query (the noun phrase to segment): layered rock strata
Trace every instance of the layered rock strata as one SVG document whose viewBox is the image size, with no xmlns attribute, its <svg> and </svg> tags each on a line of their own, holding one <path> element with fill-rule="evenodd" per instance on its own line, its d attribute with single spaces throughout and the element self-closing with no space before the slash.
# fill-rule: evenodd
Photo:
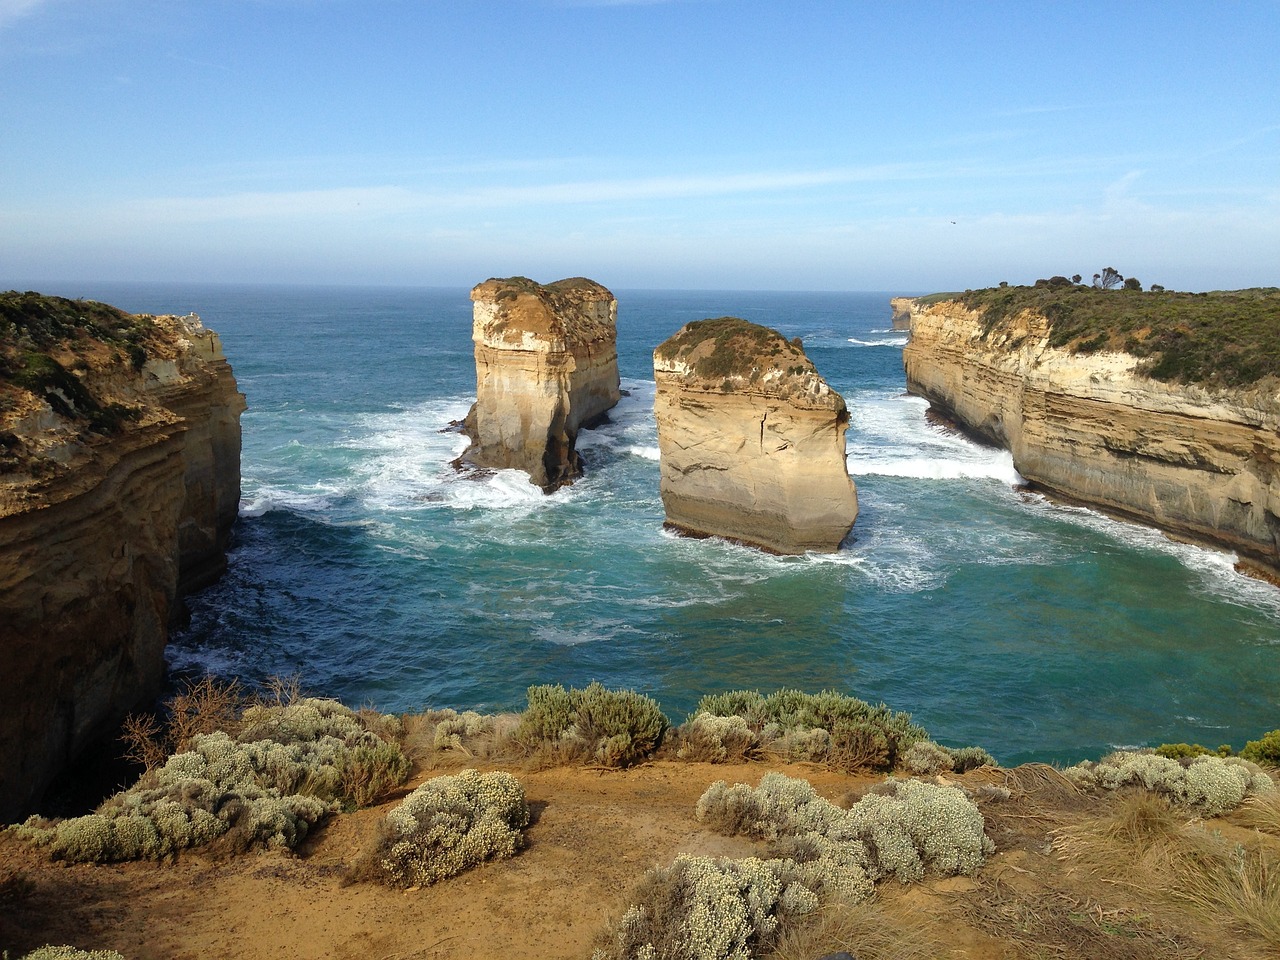
<svg viewBox="0 0 1280 960">
<path fill-rule="evenodd" d="M 575 278 L 542 285 L 522 277 L 486 280 L 471 291 L 478 396 L 463 425 L 472 443 L 459 460 L 480 467 L 521 469 L 547 493 L 582 475 L 582 461 L 575 448 L 578 431 L 600 424 L 621 397 L 616 345 L 617 301 L 608 289 L 588 279 Z"/>
<path fill-rule="evenodd" d="M 240 414 L 245 405 L 216 335 L 193 317 L 135 317 L 95 304 L 41 298 L 68 315 L 52 335 L 35 302 L 27 294 L 26 315 L 13 323 L 0 311 L 0 447 L 0 654 L 7 700 L 0 716 L 0 823 L 31 809 L 55 775 L 87 745 L 114 727 L 126 713 L 160 694 L 165 670 L 163 648 L 182 593 L 215 579 L 225 566 L 225 547 L 239 504 Z"/>
<path fill-rule="evenodd" d="M 934 303 L 931 299 L 912 305 L 910 342 L 903 352 L 908 387 L 961 426 L 1010 451 L 1016 468 L 1034 488 L 1162 529 L 1177 537 L 1236 550 L 1243 569 L 1274 579 L 1280 574 L 1280 399 L 1273 380 L 1240 390 L 1157 381 L 1142 374 L 1143 360 L 1122 352 L 1076 352 L 1050 345 L 1050 320 L 1028 309 L 995 325 L 954 299 Z"/>
<path fill-rule="evenodd" d="M 893 329 L 897 331 L 910 331 L 911 309 L 914 302 L 913 298 L 903 297 L 895 297 L 890 300 L 891 312 L 891 324 Z"/>
<path fill-rule="evenodd" d="M 688 535 L 722 537 L 781 554 L 835 551 L 854 525 L 858 510 L 855 487 L 846 470 L 845 437 L 849 417 L 843 398 L 826 384 L 802 350 L 799 340 L 789 341 L 776 331 L 733 317 L 691 322 L 655 350 L 656 414 L 661 461 L 660 481 L 667 526 Z"/>
</svg>

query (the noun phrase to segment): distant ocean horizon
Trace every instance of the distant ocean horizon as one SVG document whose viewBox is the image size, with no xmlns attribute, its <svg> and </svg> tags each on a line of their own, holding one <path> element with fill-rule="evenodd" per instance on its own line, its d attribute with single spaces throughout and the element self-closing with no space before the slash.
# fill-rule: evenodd
<svg viewBox="0 0 1280 960">
<path fill-rule="evenodd" d="M 891 328 L 888 299 L 901 293 L 617 290 L 620 370 L 626 395 L 605 425 L 578 438 L 588 475 L 548 497 L 513 470 L 470 481 L 449 467 L 466 442 L 447 426 L 465 414 L 475 394 L 469 289 L 205 284 L 57 283 L 31 287 L 46 293 L 102 300 L 133 312 L 198 314 L 220 337 L 249 406 L 243 418 L 243 494 L 226 578 L 188 600 L 193 618 L 166 651 L 175 676 L 207 672 L 254 681 L 297 673 L 311 692 L 392 711 L 441 707 L 518 711 L 530 683 L 603 684 L 649 693 L 679 723 L 703 695 L 728 689 L 833 689 L 909 712 L 942 744 L 985 746 L 1003 762 L 1072 762 L 1120 747 L 1183 740 L 1237 746 L 1280 723 L 1280 591 L 1234 572 L 1231 555 L 1173 542 L 1159 533 L 1026 493 L 1008 453 L 977 444 L 926 419 L 926 402 L 906 394 L 901 358 L 906 335 Z M 784 559 L 713 540 L 680 539 L 662 530 L 651 355 L 655 346 L 689 320 L 733 314 L 802 338 L 807 354 L 851 408 L 847 465 L 858 486 L 860 517 L 838 553 Z"/>
</svg>

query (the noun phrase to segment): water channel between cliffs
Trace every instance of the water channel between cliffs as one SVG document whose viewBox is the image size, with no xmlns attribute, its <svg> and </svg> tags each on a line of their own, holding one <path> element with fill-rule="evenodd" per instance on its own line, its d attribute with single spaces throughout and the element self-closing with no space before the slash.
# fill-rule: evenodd
<svg viewBox="0 0 1280 960">
<path fill-rule="evenodd" d="M 1236 745 L 1276 726 L 1280 715 L 1280 591 L 1234 574 L 1229 556 L 1169 542 L 1159 534 L 1019 494 L 1010 458 L 929 425 L 923 401 L 903 395 L 902 334 L 890 330 L 888 294 L 616 292 L 624 398 L 607 426 L 580 439 L 589 476 L 548 498 L 513 471 L 479 482 L 458 480 L 447 465 L 466 441 L 441 429 L 464 414 L 475 394 L 468 291 L 103 284 L 71 291 L 139 312 L 197 312 L 219 333 L 245 395 L 242 505 L 228 577 L 192 600 L 193 622 L 169 647 L 174 670 L 236 674 L 251 679 L 298 672 L 313 692 L 396 711 L 440 706 L 519 710 L 529 683 L 600 681 L 651 693 L 678 722 L 703 693 L 732 688 L 834 688 L 911 712 L 940 742 L 987 746 L 1003 763 L 1093 757 L 1112 746 L 1183 740 Z M 731 313 L 803 338 L 807 354 L 852 410 L 847 449 L 862 508 L 851 540 L 834 556 L 777 558 L 715 542 L 680 540 L 662 532 L 650 351 L 684 322 Z"/>
</svg>

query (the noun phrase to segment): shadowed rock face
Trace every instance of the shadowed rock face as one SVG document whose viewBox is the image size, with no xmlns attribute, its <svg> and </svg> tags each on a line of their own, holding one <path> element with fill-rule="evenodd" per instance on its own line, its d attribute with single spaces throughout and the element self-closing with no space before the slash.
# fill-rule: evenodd
<svg viewBox="0 0 1280 960">
<path fill-rule="evenodd" d="M 165 670 L 163 651 L 181 593 L 214 580 L 225 568 L 225 548 L 240 496 L 240 415 L 245 405 L 216 335 L 193 317 L 135 317 L 114 310 L 98 324 L 119 320 L 116 332 L 70 327 L 42 339 L 36 361 L 26 345 L 32 337 L 0 322 L 0 346 L 9 375 L 1 377 L 0 436 L 7 438 L 0 466 L 0 660 L 4 662 L 5 708 L 0 714 L 0 820 L 6 822 L 30 809 L 56 774 L 88 744 L 114 727 L 126 713 L 160 694 Z"/>
<path fill-rule="evenodd" d="M 1158 382 L 1139 373 L 1140 358 L 1117 352 L 1076 353 L 1049 345 L 1050 324 L 1046 318 L 1028 310 L 995 327 L 957 301 L 912 306 L 911 339 L 903 354 L 909 391 L 924 397 L 954 421 L 1011 451 L 1015 467 L 1031 484 L 1050 493 L 1149 524 L 1184 538 L 1235 549 L 1244 568 L 1272 579 L 1280 575 L 1280 401 L 1273 381 L 1238 389 Z"/>
<path fill-rule="evenodd" d="M 897 297 L 890 300 L 890 304 L 892 313 L 891 322 L 893 329 L 899 331 L 910 331 L 911 306 L 914 302 L 913 298 Z"/>
<path fill-rule="evenodd" d="M 661 461 L 661 491 L 668 527 L 692 536 L 719 536 L 781 554 L 835 551 L 851 529 L 858 513 L 856 491 L 845 464 L 845 434 L 849 417 L 843 398 L 825 383 L 796 341 L 788 341 L 775 331 L 734 317 L 691 322 L 655 350 L 656 413 Z"/>
<path fill-rule="evenodd" d="M 620 398 L 616 345 L 616 300 L 607 288 L 581 277 L 543 285 L 518 277 L 488 280 L 473 288 L 473 333 L 477 374 L 477 399 L 464 423 L 472 444 L 459 460 L 480 467 L 521 469 L 529 473 L 531 481 L 549 493 L 581 475 L 581 459 L 575 450 L 578 431 L 599 424 Z"/>
</svg>

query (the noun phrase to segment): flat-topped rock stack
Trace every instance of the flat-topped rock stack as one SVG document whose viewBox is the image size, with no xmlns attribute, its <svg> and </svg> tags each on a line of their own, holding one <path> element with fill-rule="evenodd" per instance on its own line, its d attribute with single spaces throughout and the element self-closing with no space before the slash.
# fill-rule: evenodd
<svg viewBox="0 0 1280 960">
<path fill-rule="evenodd" d="M 577 433 L 601 422 L 620 397 L 616 344 L 616 299 L 606 287 L 585 278 L 571 278 L 543 285 L 523 277 L 486 280 L 471 291 L 478 397 L 463 425 L 472 442 L 460 460 L 480 467 L 521 469 L 548 494 L 581 475 L 581 459 L 576 450 Z"/>
<path fill-rule="evenodd" d="M 661 491 L 668 527 L 688 535 L 721 537 L 781 554 L 835 551 L 852 527 L 858 512 L 855 486 L 846 469 L 845 435 L 849 418 L 843 397 L 827 385 L 805 354 L 798 339 L 789 341 L 776 331 L 735 317 L 691 322 L 655 350 L 656 414 L 661 461 Z"/>
</svg>

